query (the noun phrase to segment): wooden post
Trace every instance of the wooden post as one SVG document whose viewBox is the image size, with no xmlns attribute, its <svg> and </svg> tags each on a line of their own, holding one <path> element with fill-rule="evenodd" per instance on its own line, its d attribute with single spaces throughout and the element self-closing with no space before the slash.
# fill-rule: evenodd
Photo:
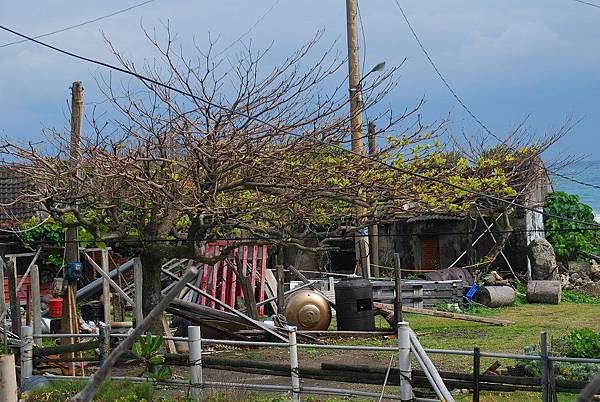
<svg viewBox="0 0 600 402">
<path fill-rule="evenodd" d="M 103 276 L 102 287 L 103 302 L 104 322 L 109 326 L 111 322 L 111 318 L 110 314 L 111 306 L 110 287 L 109 276 L 110 272 L 108 250 L 104 248 L 101 252 L 101 259 L 102 269 L 106 276 Z"/>
<path fill-rule="evenodd" d="M 378 225 L 375 223 L 369 227 L 369 238 L 370 260 L 373 266 L 372 270 L 373 276 L 377 278 L 380 277 L 379 241 L 379 236 Z M 376 127 L 374 122 L 369 122 L 368 127 L 368 146 L 369 156 L 374 157 L 377 152 L 377 148 Z"/>
<path fill-rule="evenodd" d="M 27 379 L 33 375 L 33 330 L 31 326 L 22 326 L 21 330 L 22 338 L 22 342 L 20 350 L 21 360 L 21 385 Z"/>
<path fill-rule="evenodd" d="M 32 323 L 34 339 L 34 343 L 38 346 L 42 347 L 42 339 L 38 337 L 42 332 L 41 310 L 39 270 L 37 264 L 34 264 L 31 269 L 31 283 L 32 305 Z"/>
<path fill-rule="evenodd" d="M 278 264 L 276 267 L 277 273 L 277 304 L 278 314 L 284 314 L 284 300 L 285 302 L 284 293 L 284 269 L 282 264 Z"/>
<path fill-rule="evenodd" d="M 4 284 L 4 280 L 5 264 L 3 258 L 0 264 L 0 316 L 3 314 L 6 309 L 6 298 Z"/>
<path fill-rule="evenodd" d="M 15 354 L 4 354 L 0 356 L 0 385 L 0 401 L 18 401 L 18 390 L 16 378 L 15 359 Z"/>
<path fill-rule="evenodd" d="M 397 323 L 403 322 L 402 303 L 402 294 L 401 271 L 401 265 L 400 256 L 398 253 L 394 253 L 395 271 L 395 291 L 394 314 Z"/>
<path fill-rule="evenodd" d="M 70 164 L 71 168 L 70 175 L 76 177 L 79 173 L 77 167 L 80 156 L 80 146 L 81 130 L 83 115 L 83 86 L 80 81 L 72 82 L 71 91 L 71 111 Z M 74 307 L 76 303 L 75 298 L 77 283 L 71 280 L 66 282 L 65 291 L 63 295 L 63 316 L 61 320 L 61 333 L 75 333 L 78 329 L 77 311 Z M 65 263 L 80 263 L 79 249 L 78 227 L 70 227 L 66 229 L 65 238 Z M 76 342 L 73 338 L 65 338 L 60 341 L 64 344 L 72 344 Z M 70 363 L 70 374 L 75 374 L 75 363 Z M 62 358 L 74 358 L 74 353 L 68 353 Z M 72 176 L 72 185 L 76 185 L 76 182 Z"/>
<path fill-rule="evenodd" d="M 140 324 L 143 320 L 143 312 L 142 308 L 143 300 L 143 275 L 141 262 L 140 258 L 136 258 L 134 262 L 134 275 L 135 295 L 135 299 L 134 318 L 136 322 L 136 326 Z"/>
<path fill-rule="evenodd" d="M 541 370 L 542 392 L 542 402 L 551 402 L 550 390 L 549 383 L 549 365 L 547 345 L 547 332 L 543 331 L 542 330 L 540 340 L 541 362 Z"/>
<path fill-rule="evenodd" d="M 20 304 L 17 292 L 16 293 L 17 279 L 17 271 L 15 261 L 12 259 L 10 259 L 7 266 L 8 270 L 7 274 L 8 278 L 8 287 L 10 306 L 11 316 L 12 332 L 19 336 L 21 331 L 21 323 Z"/>
<path fill-rule="evenodd" d="M 361 82 L 360 60 L 358 26 L 358 0 L 346 0 L 347 43 L 348 53 L 349 87 L 350 118 L 351 120 L 351 148 L 354 153 L 364 154 L 363 131 L 363 106 Z M 361 256 L 367 256 L 369 248 L 369 238 L 361 228 L 356 234 L 355 248 L 356 252 L 356 268 L 361 267 L 364 271 L 364 265 L 365 261 Z M 365 208 L 360 206 L 355 206 L 356 223 L 360 226 L 364 220 Z M 366 260 L 368 275 L 366 278 L 370 277 L 370 266 L 368 258 Z M 361 196 L 364 197 L 364 191 L 360 190 Z"/>
<path fill-rule="evenodd" d="M 369 258 L 367 254 L 366 253 L 368 250 L 368 243 L 366 248 L 364 245 L 364 241 L 361 237 L 358 241 L 359 246 L 358 247 L 362 277 L 366 279 L 370 279 L 369 264 Z"/>
<path fill-rule="evenodd" d="M 473 402 L 479 402 L 480 398 L 479 397 L 480 389 L 479 385 L 480 379 L 480 348 L 476 347 L 474 348 L 473 361 Z"/>
</svg>

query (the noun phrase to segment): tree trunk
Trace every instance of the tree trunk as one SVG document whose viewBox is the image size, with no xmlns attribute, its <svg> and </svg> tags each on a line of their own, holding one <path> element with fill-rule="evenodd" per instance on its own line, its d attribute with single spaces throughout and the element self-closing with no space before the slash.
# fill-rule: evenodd
<svg viewBox="0 0 600 402">
<path fill-rule="evenodd" d="M 145 318 L 160 301 L 162 297 L 161 290 L 161 266 L 162 266 L 160 257 L 152 254 L 141 254 L 140 257 L 143 273 L 142 279 L 143 287 L 143 298 L 142 309 L 143 315 Z M 151 323 L 149 330 L 154 334 L 161 334 L 163 331 L 160 318 Z"/>
</svg>

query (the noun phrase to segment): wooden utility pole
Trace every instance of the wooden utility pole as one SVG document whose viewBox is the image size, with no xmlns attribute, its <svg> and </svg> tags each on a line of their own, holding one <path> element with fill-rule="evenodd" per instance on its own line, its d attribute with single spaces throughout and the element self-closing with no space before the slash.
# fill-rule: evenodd
<svg viewBox="0 0 600 402">
<path fill-rule="evenodd" d="M 357 0 L 346 0 L 347 34 L 348 56 L 349 82 L 349 94 L 351 126 L 351 143 L 352 151 L 364 155 L 363 131 L 362 127 L 363 123 L 362 115 L 363 111 L 362 93 L 361 86 L 361 76 L 359 55 L 358 28 L 358 7 Z M 356 261 L 356 268 L 360 267 L 361 261 L 360 254 L 368 255 L 369 250 L 368 237 L 362 229 L 357 235 L 355 247 Z M 359 225 L 364 221 L 365 207 L 356 206 L 355 209 L 357 224 Z M 367 258 L 367 263 L 366 272 L 370 273 L 370 265 Z M 364 190 L 362 195 L 364 198 Z"/>
<path fill-rule="evenodd" d="M 81 130 L 83 115 L 83 87 L 81 81 L 77 81 L 72 83 L 71 122 L 70 157 L 71 175 L 78 176 L 77 166 L 80 156 L 80 150 Z M 76 301 L 77 281 L 66 278 L 66 286 L 63 296 L 63 316 L 61 322 L 61 333 L 68 333 L 70 334 L 79 333 L 78 321 L 76 307 Z M 68 228 L 65 235 L 65 264 L 80 262 L 78 234 L 78 227 Z M 62 340 L 64 344 L 74 344 L 75 338 L 66 338 Z M 71 363 L 69 369 L 69 374 L 74 375 L 75 368 L 75 364 Z M 74 358 L 74 353 L 70 352 L 63 356 L 67 358 Z M 71 186 L 77 186 L 75 178 L 71 176 Z M 63 272 L 66 274 L 68 268 L 64 267 Z"/>
<path fill-rule="evenodd" d="M 369 230 L 370 261 L 372 265 L 372 272 L 374 277 L 380 277 L 380 273 L 379 246 L 379 237 L 378 226 L 375 222 L 375 224 L 370 225 Z M 376 127 L 374 122 L 369 122 L 368 127 L 368 146 L 369 156 L 374 157 L 377 152 L 376 135 Z"/>
<path fill-rule="evenodd" d="M 81 130 L 83 114 L 83 87 L 81 81 L 77 81 L 72 84 L 71 121 L 70 154 L 70 160 L 71 166 L 76 166 L 78 160 L 80 156 L 80 152 Z M 65 262 L 80 262 L 78 238 L 78 228 L 67 228 L 65 239 Z M 76 171 L 73 174 L 77 175 L 80 173 Z M 75 180 L 71 185 L 76 185 Z"/>
</svg>

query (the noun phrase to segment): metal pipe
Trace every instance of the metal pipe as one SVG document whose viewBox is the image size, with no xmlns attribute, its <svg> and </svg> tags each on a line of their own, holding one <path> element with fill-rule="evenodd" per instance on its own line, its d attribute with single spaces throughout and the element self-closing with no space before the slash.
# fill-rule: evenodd
<svg viewBox="0 0 600 402">
<path fill-rule="evenodd" d="M 290 362 L 291 372 L 292 394 L 292 400 L 295 402 L 300 402 L 300 385 L 299 368 L 298 355 L 296 333 L 296 326 L 285 326 L 288 331 L 289 341 L 289 348 Z"/>
<path fill-rule="evenodd" d="M 433 390 L 440 400 L 443 400 L 443 396 L 440 391 L 439 388 L 433 378 L 426 366 L 421 357 L 416 351 L 412 345 L 411 346 L 411 350 L 413 353 L 413 355 L 417 361 L 417 362 L 422 369 L 430 384 Z"/>
<path fill-rule="evenodd" d="M 200 326 L 189 326 L 188 329 L 189 339 L 188 343 L 189 347 L 190 380 L 191 389 L 190 392 L 192 399 L 198 401 L 202 400 L 202 389 L 203 385 L 202 368 L 202 361 L 201 330 Z"/>
<path fill-rule="evenodd" d="M 336 350 L 352 350 L 375 351 L 379 351 L 396 352 L 399 350 L 394 347 L 388 347 L 366 346 L 342 345 L 331 345 L 309 344 L 298 344 L 298 347 L 303 348 L 327 349 Z"/>
<path fill-rule="evenodd" d="M 437 370 L 429 358 L 427 354 L 418 340 L 415 334 L 411 330 L 410 334 L 410 339 L 416 353 L 419 354 L 434 380 L 437 384 L 442 395 L 444 400 L 448 402 L 454 401 L 452 396 L 446 387 L 442 379 Z"/>
<path fill-rule="evenodd" d="M 409 334 L 410 330 L 407 322 L 403 321 L 397 323 L 397 332 L 399 360 L 400 386 L 400 396 L 402 401 L 408 401 L 412 399 L 411 373 L 410 350 L 410 338 Z"/>
</svg>

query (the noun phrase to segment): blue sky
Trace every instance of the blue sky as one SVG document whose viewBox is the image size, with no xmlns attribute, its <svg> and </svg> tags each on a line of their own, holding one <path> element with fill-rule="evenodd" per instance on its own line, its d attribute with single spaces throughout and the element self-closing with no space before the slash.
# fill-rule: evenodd
<svg viewBox="0 0 600 402">
<path fill-rule="evenodd" d="M 569 116 L 584 119 L 548 156 L 575 154 L 594 159 L 598 142 L 600 81 L 600 10 L 571 0 L 492 1 L 488 0 L 412 0 L 400 1 L 432 57 L 456 91 L 482 121 L 496 133 L 502 135 L 528 114 L 530 131 L 540 134 L 554 130 Z M 187 53 L 193 52 L 192 42 L 206 47 L 208 34 L 217 39 L 217 49 L 226 47 L 244 33 L 274 4 L 276 0 L 235 1 L 231 0 L 211 1 L 155 0 L 147 5 L 96 23 L 45 38 L 46 42 L 102 60 L 114 62 L 101 36 L 101 29 L 121 51 L 139 62 L 154 56 L 141 31 L 140 24 L 148 28 L 158 27 L 168 20 Z M 43 127 L 64 127 L 69 123 L 65 116 L 70 83 L 76 80 L 84 81 L 87 103 L 101 101 L 94 79 L 100 68 L 55 54 L 34 44 L 22 44 L 0 48 L 0 133 L 23 140 L 38 140 Z M 384 60 L 390 65 L 398 64 L 406 57 L 407 61 L 401 71 L 399 85 L 385 102 L 399 111 L 413 104 L 422 96 L 427 100 L 421 112 L 426 122 L 449 116 L 452 130 L 474 133 L 482 132 L 444 88 L 415 43 L 393 0 L 361 0 L 360 4 L 366 38 L 366 68 Z M 340 52 L 345 53 L 345 1 L 281 0 L 245 40 L 252 39 L 254 48 L 274 45 L 265 65 L 274 64 L 313 36 L 316 30 L 325 29 L 324 46 L 337 39 Z M 0 22 L 33 36 L 101 16 L 132 5 L 137 1 L 106 0 L 101 2 L 63 0 L 47 1 L 0 1 Z M 8 33 L 0 32 L 0 45 L 17 39 Z"/>
</svg>

